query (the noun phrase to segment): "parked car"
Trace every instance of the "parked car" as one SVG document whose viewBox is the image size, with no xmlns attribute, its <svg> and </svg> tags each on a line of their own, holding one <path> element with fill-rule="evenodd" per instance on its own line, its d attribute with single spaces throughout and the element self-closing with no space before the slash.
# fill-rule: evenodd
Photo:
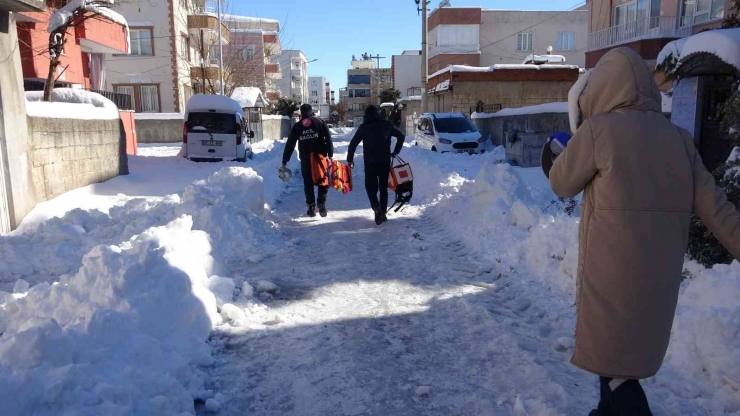
<svg viewBox="0 0 740 416">
<path fill-rule="evenodd" d="M 462 153 L 475 154 L 485 152 L 484 147 L 485 139 L 469 119 L 463 113 L 424 113 L 419 117 L 414 139 L 416 145 L 441 153 Z"/>
<path fill-rule="evenodd" d="M 216 95 L 199 94 L 194 96 L 188 101 L 184 115 L 183 136 L 184 156 L 192 160 L 201 161 L 233 160 L 244 161 L 252 155 L 251 142 L 254 137 L 254 132 L 248 130 L 248 123 L 244 117 L 242 108 L 236 101 L 226 96 Z"/>
</svg>

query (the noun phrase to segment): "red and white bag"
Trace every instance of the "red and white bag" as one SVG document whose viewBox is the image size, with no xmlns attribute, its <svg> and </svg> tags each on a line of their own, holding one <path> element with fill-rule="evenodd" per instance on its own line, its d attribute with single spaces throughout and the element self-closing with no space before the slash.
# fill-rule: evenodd
<svg viewBox="0 0 740 416">
<path fill-rule="evenodd" d="M 390 172 L 388 182 L 388 188 L 394 192 L 400 185 L 414 181 L 412 171 L 410 165 L 401 159 L 400 157 L 396 156 L 392 163 L 393 163 Z"/>
</svg>

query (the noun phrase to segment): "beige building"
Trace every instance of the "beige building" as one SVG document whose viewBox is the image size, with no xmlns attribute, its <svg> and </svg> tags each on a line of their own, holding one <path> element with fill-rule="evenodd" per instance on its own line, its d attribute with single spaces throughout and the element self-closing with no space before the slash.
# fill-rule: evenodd
<svg viewBox="0 0 740 416">
<path fill-rule="evenodd" d="M 340 90 L 341 99 L 347 106 L 347 115 L 349 119 L 354 119 L 357 126 L 363 117 L 365 109 L 371 104 L 376 105 L 381 105 L 379 95 L 385 89 L 393 87 L 392 68 L 377 68 L 375 61 L 368 57 L 364 57 L 358 60 L 353 56 L 351 63 L 351 69 L 347 70 L 348 77 L 346 90 Z"/>
<path fill-rule="evenodd" d="M 450 65 L 491 66 L 497 64 L 520 64 L 531 54 L 545 55 L 552 46 L 552 54 L 565 56 L 568 64 L 584 66 L 588 35 L 589 11 L 584 9 L 565 12 L 551 11 L 524 11 L 488 10 L 476 7 L 445 7 L 434 10 L 428 18 L 429 44 L 429 70 L 431 74 Z"/>
</svg>

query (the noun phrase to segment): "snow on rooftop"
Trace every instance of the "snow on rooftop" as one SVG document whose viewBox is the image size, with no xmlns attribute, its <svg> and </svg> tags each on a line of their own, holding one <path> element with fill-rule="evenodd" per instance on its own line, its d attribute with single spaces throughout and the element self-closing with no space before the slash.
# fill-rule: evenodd
<svg viewBox="0 0 740 416">
<path fill-rule="evenodd" d="M 431 78 L 449 72 L 455 73 L 468 72 L 493 72 L 496 70 L 507 70 L 532 69 L 536 70 L 559 69 L 579 69 L 578 65 L 559 65 L 545 64 L 541 65 L 527 64 L 498 64 L 490 67 L 478 67 L 462 65 L 451 65 L 429 76 Z"/>
<path fill-rule="evenodd" d="M 236 15 L 228 14 L 222 14 L 222 20 L 225 21 L 237 22 L 256 23 L 262 23 L 279 24 L 279 20 L 272 19 L 253 17 Z"/>
<path fill-rule="evenodd" d="M 566 62 L 566 58 L 562 55 L 538 55 L 530 54 L 524 60 L 523 64 L 530 64 L 535 63 L 533 64 L 544 63 L 561 63 Z"/>
<path fill-rule="evenodd" d="M 238 102 L 226 96 L 206 94 L 198 94 L 191 97 L 186 106 L 186 114 L 192 111 L 206 111 L 213 110 L 223 112 L 229 112 L 240 113 L 242 112 L 242 108 Z"/>
<path fill-rule="evenodd" d="M 240 104 L 241 108 L 253 108 L 257 107 L 261 108 L 266 106 L 268 103 L 264 97 L 260 89 L 256 87 L 239 87 L 234 89 L 231 98 Z"/>
<path fill-rule="evenodd" d="M 127 27 L 127 21 L 122 15 L 108 8 L 100 5 L 102 2 L 113 6 L 114 0 L 95 0 L 94 2 L 89 0 L 71 0 L 67 4 L 53 12 L 49 19 L 47 30 L 50 34 L 67 22 L 72 16 L 73 12 L 78 9 L 84 9 L 94 13 L 98 13 L 115 22 Z"/>
<path fill-rule="evenodd" d="M 94 120 L 92 119 L 107 120 L 120 118 L 118 107 L 111 101 L 99 94 L 79 89 L 63 88 L 55 88 L 52 92 L 52 102 L 43 101 L 43 91 L 26 92 L 26 112 L 28 116 L 37 117 Z"/>
<path fill-rule="evenodd" d="M 401 97 L 398 101 L 398 102 L 409 101 L 419 101 L 421 100 L 421 96 L 420 95 L 417 95 L 413 96 L 409 96 Z"/>
<path fill-rule="evenodd" d="M 685 57 L 697 53 L 709 53 L 715 55 L 725 62 L 739 69 L 740 69 L 740 28 L 734 28 L 730 29 L 724 29 L 712 30 L 704 32 L 668 43 L 660 52 L 657 59 L 657 65 L 663 64 L 670 55 L 679 61 Z"/>
<path fill-rule="evenodd" d="M 473 113 L 471 116 L 472 119 L 477 119 L 497 117 L 512 116 L 537 114 L 554 113 L 568 113 L 568 102 L 554 102 L 552 103 L 547 103 L 539 105 L 517 108 L 506 108 L 494 113 Z"/>
</svg>

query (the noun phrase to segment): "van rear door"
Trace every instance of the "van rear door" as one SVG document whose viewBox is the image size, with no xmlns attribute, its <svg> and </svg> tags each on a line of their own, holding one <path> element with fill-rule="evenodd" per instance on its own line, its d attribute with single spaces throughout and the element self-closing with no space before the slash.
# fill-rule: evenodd
<svg viewBox="0 0 740 416">
<path fill-rule="evenodd" d="M 237 123 L 237 119 L 236 114 L 211 112 L 190 112 L 186 121 L 188 158 L 221 159 L 232 160 L 237 158 L 237 136 L 238 132 Z"/>
</svg>

